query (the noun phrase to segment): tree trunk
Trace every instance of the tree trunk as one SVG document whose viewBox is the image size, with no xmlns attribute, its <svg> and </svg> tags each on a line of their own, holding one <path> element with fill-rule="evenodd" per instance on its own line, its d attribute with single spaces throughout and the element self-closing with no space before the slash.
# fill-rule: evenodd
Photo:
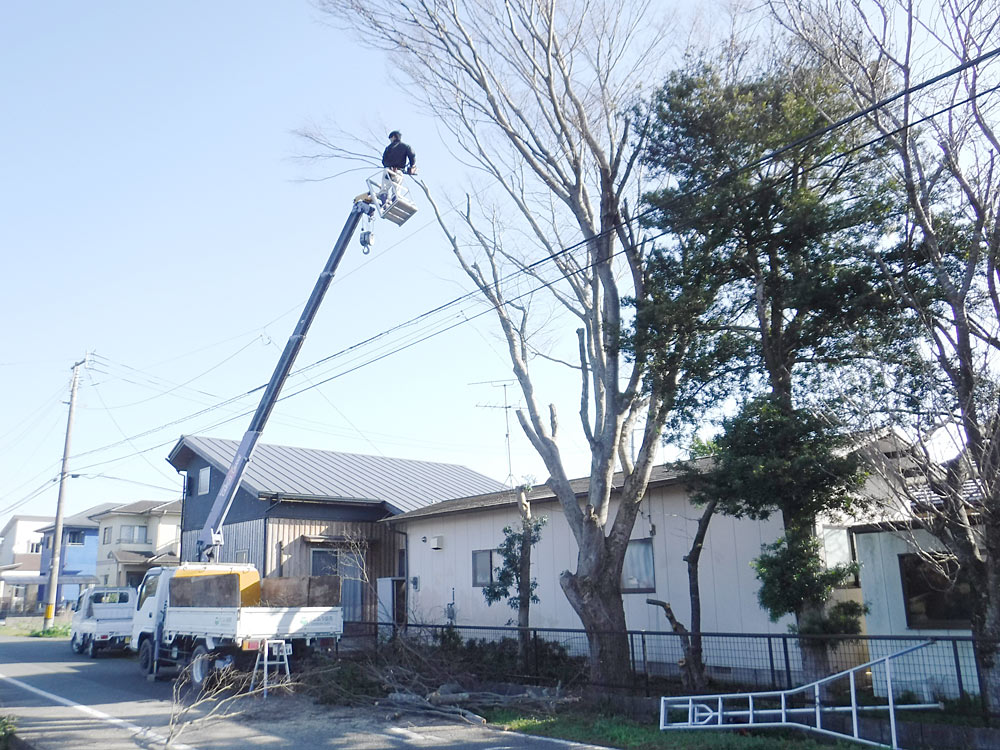
<svg viewBox="0 0 1000 750">
<path fill-rule="evenodd" d="M 1000 715 L 1000 598 L 997 594 L 1000 589 L 1000 523 L 994 516 L 986 525 L 985 536 L 986 557 L 984 561 L 968 566 L 970 580 L 976 594 L 971 625 L 975 646 L 975 657 L 984 712 L 993 717 Z"/>
<path fill-rule="evenodd" d="M 587 632 L 590 661 L 590 678 L 592 684 L 608 687 L 625 687 L 632 682 L 632 671 L 629 645 L 619 579 L 620 574 L 608 575 L 606 571 L 599 574 L 584 576 L 564 571 L 560 578 L 560 583 L 567 598 L 581 620 Z"/>
<path fill-rule="evenodd" d="M 530 643 L 529 618 L 532 591 L 531 582 L 532 523 L 530 506 L 528 502 L 525 489 L 521 487 L 518 500 L 522 524 L 520 540 L 518 590 L 518 626 L 519 630 L 518 649 L 518 666 L 522 674 L 528 674 L 528 656 Z"/>
</svg>

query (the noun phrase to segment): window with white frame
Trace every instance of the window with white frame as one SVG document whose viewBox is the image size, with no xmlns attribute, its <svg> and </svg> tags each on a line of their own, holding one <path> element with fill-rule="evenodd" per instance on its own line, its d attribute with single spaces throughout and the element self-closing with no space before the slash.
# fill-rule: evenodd
<svg viewBox="0 0 1000 750">
<path fill-rule="evenodd" d="M 847 527 L 824 526 L 823 531 L 823 548 L 826 567 L 830 569 L 840 566 L 846 566 L 854 564 L 857 560 L 853 536 Z M 857 572 L 844 582 L 843 587 L 855 587 L 859 585 Z"/>
<path fill-rule="evenodd" d="M 122 525 L 120 529 L 119 538 L 119 543 L 145 543 L 147 540 L 147 527 L 143 525 Z"/>
<path fill-rule="evenodd" d="M 211 467 L 205 466 L 199 470 L 197 486 L 197 495 L 205 495 L 209 493 L 211 476 Z"/>
<path fill-rule="evenodd" d="M 109 526 L 104 527 L 102 534 L 102 544 L 106 545 L 111 543 L 112 533 L 112 528 L 109 524 Z"/>
<path fill-rule="evenodd" d="M 622 593 L 646 593 L 655 592 L 655 581 L 652 538 L 631 540 L 628 545 L 625 556 L 622 570 L 621 589 Z"/>
<path fill-rule="evenodd" d="M 66 545 L 83 545 L 85 540 L 84 537 L 84 532 L 81 530 L 72 530 L 67 532 L 66 537 Z"/>
<path fill-rule="evenodd" d="M 494 581 L 494 556 L 499 554 L 494 550 L 477 550 L 472 552 L 472 563 L 473 581 L 472 585 L 475 587 L 485 587 Z"/>
<path fill-rule="evenodd" d="M 28 550 L 30 554 L 40 554 L 43 546 L 41 541 L 36 542 L 30 542 L 28 546 Z"/>
</svg>

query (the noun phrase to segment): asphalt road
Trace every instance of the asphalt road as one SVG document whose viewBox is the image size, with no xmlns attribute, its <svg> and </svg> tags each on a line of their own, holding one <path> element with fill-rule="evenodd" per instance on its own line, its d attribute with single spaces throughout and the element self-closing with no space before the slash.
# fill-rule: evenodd
<svg viewBox="0 0 1000 750">
<path fill-rule="evenodd" d="M 14 715 L 18 727 L 17 736 L 36 750 L 63 750 L 80 747 L 116 750 L 163 747 L 175 727 L 184 726 L 180 736 L 174 736 L 170 746 L 179 750 L 250 750 L 258 748 L 358 749 L 393 748 L 453 748 L 457 750 L 548 750 L 591 746 L 496 731 L 489 728 L 444 722 L 417 716 L 399 716 L 372 708 L 358 709 L 315 705 L 303 696 L 272 695 L 267 698 L 244 698 L 237 716 L 209 721 L 197 720 L 193 713 L 180 715 L 173 700 L 173 687 L 170 681 L 148 681 L 139 673 L 133 657 L 104 653 L 93 659 L 71 653 L 68 640 L 0 636 L 0 715 Z"/>
</svg>

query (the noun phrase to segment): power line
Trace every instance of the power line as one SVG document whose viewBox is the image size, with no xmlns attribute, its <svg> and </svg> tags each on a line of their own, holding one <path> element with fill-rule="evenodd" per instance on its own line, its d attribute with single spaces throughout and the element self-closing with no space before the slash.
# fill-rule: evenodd
<svg viewBox="0 0 1000 750">
<path fill-rule="evenodd" d="M 675 198 L 679 200 L 705 191 L 748 170 L 753 169 L 789 151 L 888 105 L 909 93 L 915 92 L 1000 54 L 1000 47 L 884 99 L 873 105 L 778 148 L 749 164 L 729 171 L 717 178 Z M 316 361 L 292 373 L 293 377 L 326 363 L 342 358 L 394 333 L 414 325 L 467 300 L 480 297 L 478 288 Z M 449 325 L 416 338 L 405 344 L 399 345 L 377 356 L 365 359 L 360 363 L 279 398 L 279 402 L 293 397 L 412 347 L 493 311 L 488 307 Z M 206 414 L 242 399 L 265 388 L 264 384 L 215 405 L 140 433 L 129 438 L 78 454 L 75 458 L 102 452 Z M 904 125 L 892 132 L 882 134 L 864 144 L 832 155 L 812 168 L 818 168 L 882 141 L 894 134 L 922 123 L 954 108 L 997 90 L 998 86 L 975 94 L 962 101 L 953 103 L 915 122 Z M 617 231 L 620 224 L 596 236 L 576 242 L 509 273 L 500 279 L 501 283 L 532 270 L 585 246 L 597 237 Z M 547 282 L 539 279 L 539 286 L 505 301 L 509 304 L 559 282 L 562 278 Z M 250 409 L 215 423 L 204 429 L 212 429 L 253 413 Z M 92 465 L 114 462 L 167 445 L 173 440 L 133 454 Z M 628 219 L 626 223 L 635 222 L 655 212 L 657 208 L 650 208 Z M 597 261 L 565 274 L 572 275 L 584 272 L 601 261 Z M 663 231 L 649 239 L 654 240 L 674 232 Z"/>
</svg>

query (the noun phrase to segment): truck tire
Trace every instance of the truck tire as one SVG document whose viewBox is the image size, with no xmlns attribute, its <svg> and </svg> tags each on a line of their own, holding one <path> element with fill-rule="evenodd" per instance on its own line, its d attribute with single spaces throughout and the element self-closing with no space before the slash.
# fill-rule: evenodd
<svg viewBox="0 0 1000 750">
<path fill-rule="evenodd" d="M 192 652 L 190 660 L 190 670 L 191 684 L 198 689 L 202 689 L 210 679 L 213 669 L 213 657 L 206 646 L 200 643 L 196 646 Z"/>
<path fill-rule="evenodd" d="M 141 674 L 147 676 L 153 674 L 154 662 L 154 653 L 152 641 L 148 638 L 140 644 L 138 655 L 138 664 Z"/>
<path fill-rule="evenodd" d="M 70 645 L 73 653 L 78 654 L 82 654 L 84 647 L 83 638 L 77 633 L 73 631 L 71 638 Z"/>
<path fill-rule="evenodd" d="M 96 658 L 99 648 L 96 642 L 94 637 L 90 636 L 86 641 L 85 647 L 85 651 L 87 656 L 92 659 Z"/>
</svg>

